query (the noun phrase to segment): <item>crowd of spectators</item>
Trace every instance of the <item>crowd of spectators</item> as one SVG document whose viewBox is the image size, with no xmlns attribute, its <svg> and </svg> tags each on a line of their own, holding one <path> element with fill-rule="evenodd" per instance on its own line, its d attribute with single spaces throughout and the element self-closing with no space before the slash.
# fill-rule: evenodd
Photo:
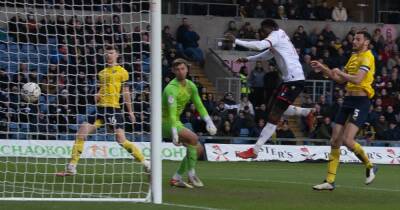
<svg viewBox="0 0 400 210">
<path fill-rule="evenodd" d="M 56 39 L 57 49 L 49 57 L 48 70 L 44 73 L 21 62 L 16 73 L 12 74 L 6 69 L 0 69 L 0 129 L 10 132 L 9 122 L 27 123 L 29 132 L 45 132 L 74 133 L 81 122 L 94 111 L 94 94 L 97 90 L 95 74 L 104 67 L 103 47 L 113 43 L 121 53 L 121 62 L 131 75 L 132 85 L 135 94 L 134 101 L 137 122 L 133 126 L 127 122 L 127 131 L 138 130 L 149 131 L 149 66 L 144 64 L 149 60 L 149 27 L 144 31 L 138 26 L 131 32 L 126 31 L 121 23 L 120 16 L 114 15 L 109 22 L 99 16 L 95 19 L 91 16 L 81 19 L 74 17 L 66 20 L 64 16 L 59 16 L 54 20 L 46 16 L 41 20 L 37 20 L 30 15 L 26 17 L 16 16 L 9 21 L 8 34 L 18 44 L 27 43 L 35 45 L 46 44 L 52 39 Z M 251 71 L 245 67 L 237 75 L 242 78 L 246 88 L 242 90 L 241 101 L 234 101 L 232 93 L 226 93 L 222 99 L 218 99 L 199 83 L 199 77 L 190 77 L 197 86 L 202 99 L 218 130 L 218 136 L 258 137 L 265 123 L 267 116 L 267 106 L 265 102 L 274 88 L 273 83 L 279 81 L 279 74 L 273 61 L 268 63 L 257 63 Z M 398 74 L 400 63 L 398 52 L 399 41 L 389 29 L 383 32 L 378 27 L 373 33 L 373 40 L 370 47 L 376 57 L 376 70 L 374 87 L 376 92 L 368 121 L 360 133 L 360 137 L 371 141 L 375 139 L 392 140 L 400 138 L 400 130 L 397 126 L 400 121 L 400 88 Z M 321 73 L 311 68 L 310 60 L 319 60 L 331 67 L 343 68 L 351 53 L 353 38 L 357 28 L 352 28 L 345 37 L 337 37 L 328 23 L 322 30 L 312 29 L 308 33 L 304 26 L 299 26 L 292 36 L 292 40 L 300 56 L 307 79 L 318 80 L 326 80 Z M 200 38 L 187 19 L 183 17 L 182 22 L 174 34 L 169 26 L 164 26 L 162 33 L 163 52 L 162 65 L 163 87 L 174 77 L 169 66 L 175 58 L 184 58 L 200 65 L 204 64 L 204 56 L 197 43 Z M 336 86 L 332 101 L 327 100 L 327 95 L 322 94 L 318 101 L 313 102 L 310 95 L 303 94 L 303 106 L 316 108 L 316 123 L 312 126 L 303 128 L 304 135 L 313 138 L 330 139 L 333 118 L 344 97 L 343 86 Z M 43 93 L 38 104 L 24 103 L 19 94 L 21 85 L 27 82 L 39 82 Z M 201 135 L 206 134 L 203 123 L 192 103 L 185 110 L 181 120 L 189 128 Z M 237 28 L 236 22 L 230 21 L 226 30 L 240 38 L 255 39 L 263 39 L 266 35 L 257 30 L 249 23 L 245 23 L 242 28 Z M 296 138 L 295 134 L 290 128 L 288 119 L 282 118 L 275 136 L 281 138 Z M 319 14 L 329 19 L 327 10 L 321 9 Z M 292 8 L 288 0 L 284 8 Z M 260 94 L 266 90 L 269 94 Z M 324 2 L 320 7 L 327 7 Z"/>
<path fill-rule="evenodd" d="M 94 112 L 94 95 L 97 91 L 96 74 L 104 68 L 104 46 L 114 45 L 120 53 L 119 61 L 130 74 L 130 81 L 134 96 L 134 103 L 137 121 L 134 125 L 126 124 L 126 129 L 130 131 L 134 130 L 149 131 L 149 50 L 149 25 L 143 31 L 137 25 L 132 32 L 124 30 L 120 15 L 115 14 L 108 19 L 104 16 L 87 16 L 80 18 L 73 16 L 57 16 L 53 19 L 49 16 L 41 16 L 29 14 L 25 17 L 17 14 L 8 21 L 8 34 L 11 42 L 1 42 L 2 52 L 8 51 L 11 63 L 19 63 L 16 70 L 6 69 L 12 65 L 2 65 L 0 72 L 0 106 L 2 111 L 0 115 L 1 125 L 9 125 L 1 127 L 2 131 L 19 131 L 35 133 L 75 133 L 77 129 L 77 124 L 82 123 L 86 117 Z M 20 94 L 22 85 L 28 82 L 40 83 L 42 94 L 37 104 L 25 103 Z M 45 59 L 36 62 L 30 58 L 39 54 L 43 55 Z M 56 138 L 52 135 L 35 135 L 30 138 Z M 38 69 L 38 63 L 42 66 L 47 66 L 47 70 Z M 29 55 L 24 59 L 22 55 Z M 14 124 L 8 122 L 19 122 Z M 3 137 L 7 137 L 3 132 Z"/>
<path fill-rule="evenodd" d="M 119 61 L 130 74 L 130 82 L 134 95 L 133 103 L 136 116 L 136 123 L 132 126 L 127 117 L 125 130 L 130 131 L 146 132 L 150 131 L 149 118 L 150 109 L 149 102 L 150 95 L 149 76 L 150 71 L 149 66 L 149 37 L 150 25 L 143 29 L 137 26 L 131 31 L 126 31 L 121 21 L 121 15 L 115 14 L 109 18 L 105 16 L 87 16 L 80 18 L 73 16 L 56 16 L 54 20 L 49 16 L 45 16 L 40 20 L 36 18 L 40 17 L 30 13 L 25 17 L 17 14 L 8 21 L 8 34 L 11 42 L 1 42 L 2 50 L 12 54 L 15 60 L 11 59 L 10 61 L 19 63 L 16 70 L 8 69 L 9 66 L 2 65 L 0 72 L 0 126 L 2 138 L 28 138 L 14 135 L 18 133 L 34 133 L 29 138 L 48 139 L 58 138 L 52 134 L 68 133 L 73 134 L 77 131 L 78 125 L 87 119 L 95 110 L 94 96 L 97 90 L 96 79 L 96 73 L 104 68 L 104 46 L 114 45 L 120 53 Z M 174 78 L 170 68 L 173 60 L 182 57 L 200 65 L 204 65 L 204 56 L 197 43 L 200 37 L 193 29 L 185 17 L 176 33 L 171 33 L 169 26 L 165 26 L 162 34 L 163 48 L 163 60 L 162 64 L 164 80 L 164 85 Z M 20 94 L 22 85 L 28 82 L 40 83 L 42 94 L 38 103 L 25 103 Z M 21 52 L 29 55 L 38 54 L 46 54 L 46 60 L 40 63 L 48 67 L 45 71 L 40 70 L 28 57 L 24 62 L 20 55 Z M 199 84 L 197 76 L 192 79 L 203 94 L 207 94 L 206 89 Z M 208 106 L 213 106 L 213 102 L 209 102 Z M 43 46 L 46 52 L 42 52 Z"/>
<path fill-rule="evenodd" d="M 376 65 L 375 82 L 372 84 L 376 92 L 367 122 L 361 130 L 359 134 L 359 138 L 371 141 L 375 139 L 384 140 L 398 140 L 400 137 L 400 128 L 398 127 L 400 120 L 400 88 L 398 74 L 400 63 L 399 53 L 400 39 L 395 37 L 394 29 L 390 28 L 377 28 L 371 32 L 373 39 L 369 47 L 374 55 Z M 294 45 L 299 55 L 307 80 L 327 80 L 319 70 L 312 69 L 310 64 L 311 60 L 318 60 L 332 68 L 339 68 L 343 69 L 352 52 L 352 44 L 356 30 L 368 30 L 365 28 L 358 28 L 354 27 L 343 37 L 338 37 L 334 32 L 328 22 L 325 27 L 321 30 L 317 28 L 309 28 L 309 34 L 301 24 L 291 36 Z M 332 130 L 332 122 L 338 109 L 342 103 L 345 94 L 344 87 L 335 83 L 333 94 L 325 93 L 321 93 L 320 97 L 316 101 L 312 101 L 312 93 L 302 93 L 302 107 L 312 107 L 316 109 L 315 120 L 315 124 L 308 128 L 304 118 L 301 123 L 303 134 L 307 137 L 319 139 L 330 139 Z M 272 60 L 266 63 L 258 62 L 254 64 L 254 69 L 249 70 L 245 65 L 240 68 L 247 70 L 242 74 L 247 76 L 247 82 L 242 84 L 247 84 L 251 91 L 249 95 L 250 100 L 253 105 L 255 110 L 260 109 L 266 105 L 259 102 L 264 100 L 257 96 L 263 96 L 259 92 L 262 86 L 269 95 L 277 85 L 273 82 L 279 80 L 274 61 Z M 240 38 L 261 39 L 265 37 L 248 22 L 244 23 L 240 29 L 237 29 L 236 22 L 232 21 L 228 23 L 228 30 L 224 33 L 232 33 Z M 270 81 L 265 81 L 261 79 L 266 74 L 270 75 L 265 77 Z M 286 122 L 284 118 L 280 126 L 283 128 Z M 241 48 L 236 47 L 236 50 L 246 50 Z M 256 74 L 259 79 L 254 80 Z M 258 97 L 251 97 L 254 95 Z M 287 137 L 292 136 L 288 134 Z"/>
<path fill-rule="evenodd" d="M 213 1 L 198 2 L 194 2 L 191 4 L 180 4 L 181 13 L 189 15 L 204 15 L 227 16 L 234 16 L 236 15 L 242 18 L 270 18 L 286 20 L 309 20 L 332 21 L 348 21 L 347 9 L 343 6 L 343 2 L 339 1 L 333 4 L 328 1 L 292 0 L 240 0 L 234 1 L 230 0 L 220 1 L 217 2 Z M 206 5 L 207 2 L 215 4 Z M 237 10 L 236 9 L 236 4 L 238 5 Z"/>
<path fill-rule="evenodd" d="M 176 55 L 186 58 L 188 60 L 194 61 L 201 65 L 205 64 L 204 63 L 204 56 L 202 51 L 199 47 L 198 41 L 200 40 L 199 34 L 193 29 L 193 25 L 189 22 L 187 18 L 182 18 L 182 24 L 178 28 L 176 32 L 176 36 L 172 35 L 170 31 L 170 27 L 165 25 L 162 31 L 163 51 L 166 56 L 166 60 L 170 61 L 174 59 Z M 171 53 L 174 54 L 171 60 Z"/>
<path fill-rule="evenodd" d="M 93 0 L 89 1 L 81 0 L 2 0 L 0 3 L 0 7 L 9 7 L 24 8 L 28 7 L 33 8 L 43 8 L 45 7 L 49 9 L 63 9 L 72 10 L 70 9 L 79 10 L 102 11 L 105 12 L 113 12 L 117 13 L 124 12 L 134 12 L 149 11 L 149 0 Z"/>
<path fill-rule="evenodd" d="M 329 6 L 327 1 L 323 1 L 318 4 L 314 4 L 310 1 L 298 1 L 288 0 L 283 3 L 279 0 L 273 0 L 272 2 L 261 0 L 239 0 L 239 15 L 244 18 L 245 17 L 263 18 L 286 19 L 318 20 L 325 21 L 347 21 L 348 17 L 346 8 L 344 8 L 342 2 L 338 2 L 333 8 Z"/>
</svg>

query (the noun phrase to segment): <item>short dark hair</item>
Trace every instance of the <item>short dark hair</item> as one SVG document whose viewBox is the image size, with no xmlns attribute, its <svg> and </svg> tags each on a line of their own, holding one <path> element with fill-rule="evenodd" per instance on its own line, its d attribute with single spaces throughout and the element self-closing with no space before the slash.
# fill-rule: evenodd
<svg viewBox="0 0 400 210">
<path fill-rule="evenodd" d="M 183 64 L 188 68 L 189 68 L 188 62 L 184 59 L 180 58 L 176 59 L 175 59 L 172 64 L 172 67 L 175 68 L 180 65 Z"/>
<path fill-rule="evenodd" d="M 365 37 L 364 38 L 370 41 L 372 40 L 372 38 L 370 34 L 366 31 L 359 31 L 355 33 L 357 34 L 361 34 Z"/>
<path fill-rule="evenodd" d="M 274 30 L 278 30 L 279 29 L 279 25 L 274 21 L 276 20 L 270 19 L 269 18 L 264 20 L 263 20 L 261 24 L 261 27 L 266 27 L 270 28 Z"/>
</svg>

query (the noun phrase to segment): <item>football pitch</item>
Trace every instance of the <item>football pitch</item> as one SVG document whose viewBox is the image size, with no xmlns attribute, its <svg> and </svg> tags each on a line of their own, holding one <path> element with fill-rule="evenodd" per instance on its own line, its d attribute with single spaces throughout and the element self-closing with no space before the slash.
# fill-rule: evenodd
<svg viewBox="0 0 400 210">
<path fill-rule="evenodd" d="M 114 202 L 47 202 L 17 201 L 0 201 L 0 210 L 12 210 L 16 209 L 27 210 L 64 210 L 68 209 L 79 210 L 87 210 L 91 209 L 100 210 L 151 209 L 247 209 L 251 210 L 266 209 L 302 209 L 306 210 L 313 209 L 357 209 L 370 210 L 398 209 L 400 205 L 400 166 L 380 165 L 378 174 L 374 183 L 369 186 L 364 185 L 364 166 L 359 164 L 340 164 L 336 184 L 336 191 L 316 192 L 311 189 L 312 185 L 320 183 L 324 178 L 326 170 L 326 163 L 297 163 L 275 162 L 227 162 L 219 163 L 202 161 L 198 162 L 197 172 L 205 184 L 204 188 L 191 189 L 171 188 L 168 184 L 168 180 L 178 166 L 178 162 L 168 161 L 163 161 L 163 205 L 144 203 Z M 132 175 L 128 173 L 115 177 L 104 176 L 100 171 L 111 170 L 106 164 L 100 164 L 94 168 L 85 170 L 89 173 L 99 172 L 98 177 L 86 179 L 84 175 L 78 175 L 74 177 L 58 178 L 49 177 L 43 179 L 54 184 L 46 187 L 46 183 L 40 183 L 41 188 L 59 192 L 64 190 L 58 187 L 57 183 L 69 183 L 78 182 L 82 185 L 92 186 L 92 192 L 96 192 L 100 188 L 105 186 L 96 185 L 97 181 L 111 182 L 116 180 L 136 183 L 138 179 L 131 179 Z M 11 190 L 4 183 L 10 176 L 5 175 L 5 170 L 12 170 L 19 167 L 12 163 L 2 160 L 0 165 L 1 169 L 0 186 L 1 196 L 8 195 L 3 192 Z M 139 171 L 142 169 L 130 168 L 129 163 L 123 161 L 115 165 L 113 170 L 134 171 Z M 109 189 L 115 189 L 123 193 L 125 189 L 121 186 L 114 186 Z M 52 164 L 58 167 L 48 167 L 49 172 L 58 169 L 62 165 Z M 145 188 L 146 185 L 131 184 L 130 190 L 140 186 Z M 23 177 L 13 177 L 15 181 Z M 46 167 L 44 164 L 35 167 Z M 30 168 L 25 163 L 23 167 Z M 67 191 L 72 189 L 63 189 Z"/>
</svg>

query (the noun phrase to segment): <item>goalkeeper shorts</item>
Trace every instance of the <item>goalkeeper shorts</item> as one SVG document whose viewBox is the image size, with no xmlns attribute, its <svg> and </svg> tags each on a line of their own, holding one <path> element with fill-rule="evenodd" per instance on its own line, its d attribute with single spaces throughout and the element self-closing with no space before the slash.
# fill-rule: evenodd
<svg viewBox="0 0 400 210">
<path fill-rule="evenodd" d="M 162 137 L 164 138 L 171 139 L 172 133 L 171 128 L 172 130 L 172 123 L 171 123 L 168 121 L 163 121 L 162 124 Z M 179 121 L 177 123 L 176 129 L 177 128 L 178 133 L 183 129 L 186 127 L 181 123 L 183 122 Z"/>
</svg>

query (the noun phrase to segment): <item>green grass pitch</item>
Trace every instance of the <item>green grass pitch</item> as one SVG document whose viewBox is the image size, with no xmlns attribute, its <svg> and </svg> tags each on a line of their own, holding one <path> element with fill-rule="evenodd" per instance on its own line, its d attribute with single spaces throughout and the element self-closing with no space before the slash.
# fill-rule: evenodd
<svg viewBox="0 0 400 210">
<path fill-rule="evenodd" d="M 312 191 L 311 186 L 320 183 L 324 178 L 326 170 L 326 163 L 297 163 L 275 162 L 232 162 L 216 163 L 203 161 L 199 162 L 197 171 L 206 186 L 200 189 L 181 189 L 169 187 L 168 180 L 178 166 L 178 162 L 163 161 L 163 205 L 158 205 L 143 203 L 115 202 L 110 203 L 98 202 L 62 202 L 0 201 L 0 209 L 9 210 L 17 209 L 26 210 L 64 210 L 68 209 L 79 210 L 86 210 L 90 209 L 103 210 L 148 209 L 271 209 L 294 209 L 298 210 L 321 209 L 332 209 L 336 210 L 351 209 L 373 210 L 398 209 L 400 205 L 400 166 L 380 165 L 378 174 L 374 183 L 369 186 L 364 185 L 364 166 L 359 164 L 341 164 L 338 171 L 336 191 L 328 192 L 320 192 Z M 65 160 L 52 160 L 49 164 L 45 164 L 37 159 L 29 160 L 27 164 L 23 163 L 26 159 L 18 158 L 20 164 L 16 164 L 11 158 L 7 163 L 4 159 L 0 159 L 0 197 L 10 196 L 10 189 L 18 193 L 14 195 L 41 196 L 50 194 L 54 197 L 59 196 L 58 192 L 65 191 L 71 197 L 77 197 L 79 192 L 83 192 L 85 196 L 89 196 L 93 193 L 106 192 L 120 193 L 121 197 L 146 196 L 142 194 L 131 194 L 126 192 L 145 190 L 148 185 L 140 184 L 147 176 L 132 176 L 133 173 L 142 173 L 141 167 L 135 166 L 127 160 L 107 161 L 96 160 L 96 162 L 83 160 L 80 162 L 87 163 L 87 167 L 80 166 L 79 170 L 91 174 L 95 171 L 96 175 L 78 175 L 74 177 L 56 178 L 50 174 L 39 175 L 35 172 L 47 171 L 51 172 L 62 169 Z M 29 184 L 14 186 L 9 182 L 25 180 L 39 183 L 34 186 Z M 28 169 L 29 173 L 12 176 L 10 171 L 23 171 Z M 31 187 L 40 187 L 40 191 L 35 193 L 30 191 Z M 113 176 L 109 175 L 114 170 L 119 171 L 123 174 Z M 100 196 L 113 196 L 104 193 Z"/>
</svg>

